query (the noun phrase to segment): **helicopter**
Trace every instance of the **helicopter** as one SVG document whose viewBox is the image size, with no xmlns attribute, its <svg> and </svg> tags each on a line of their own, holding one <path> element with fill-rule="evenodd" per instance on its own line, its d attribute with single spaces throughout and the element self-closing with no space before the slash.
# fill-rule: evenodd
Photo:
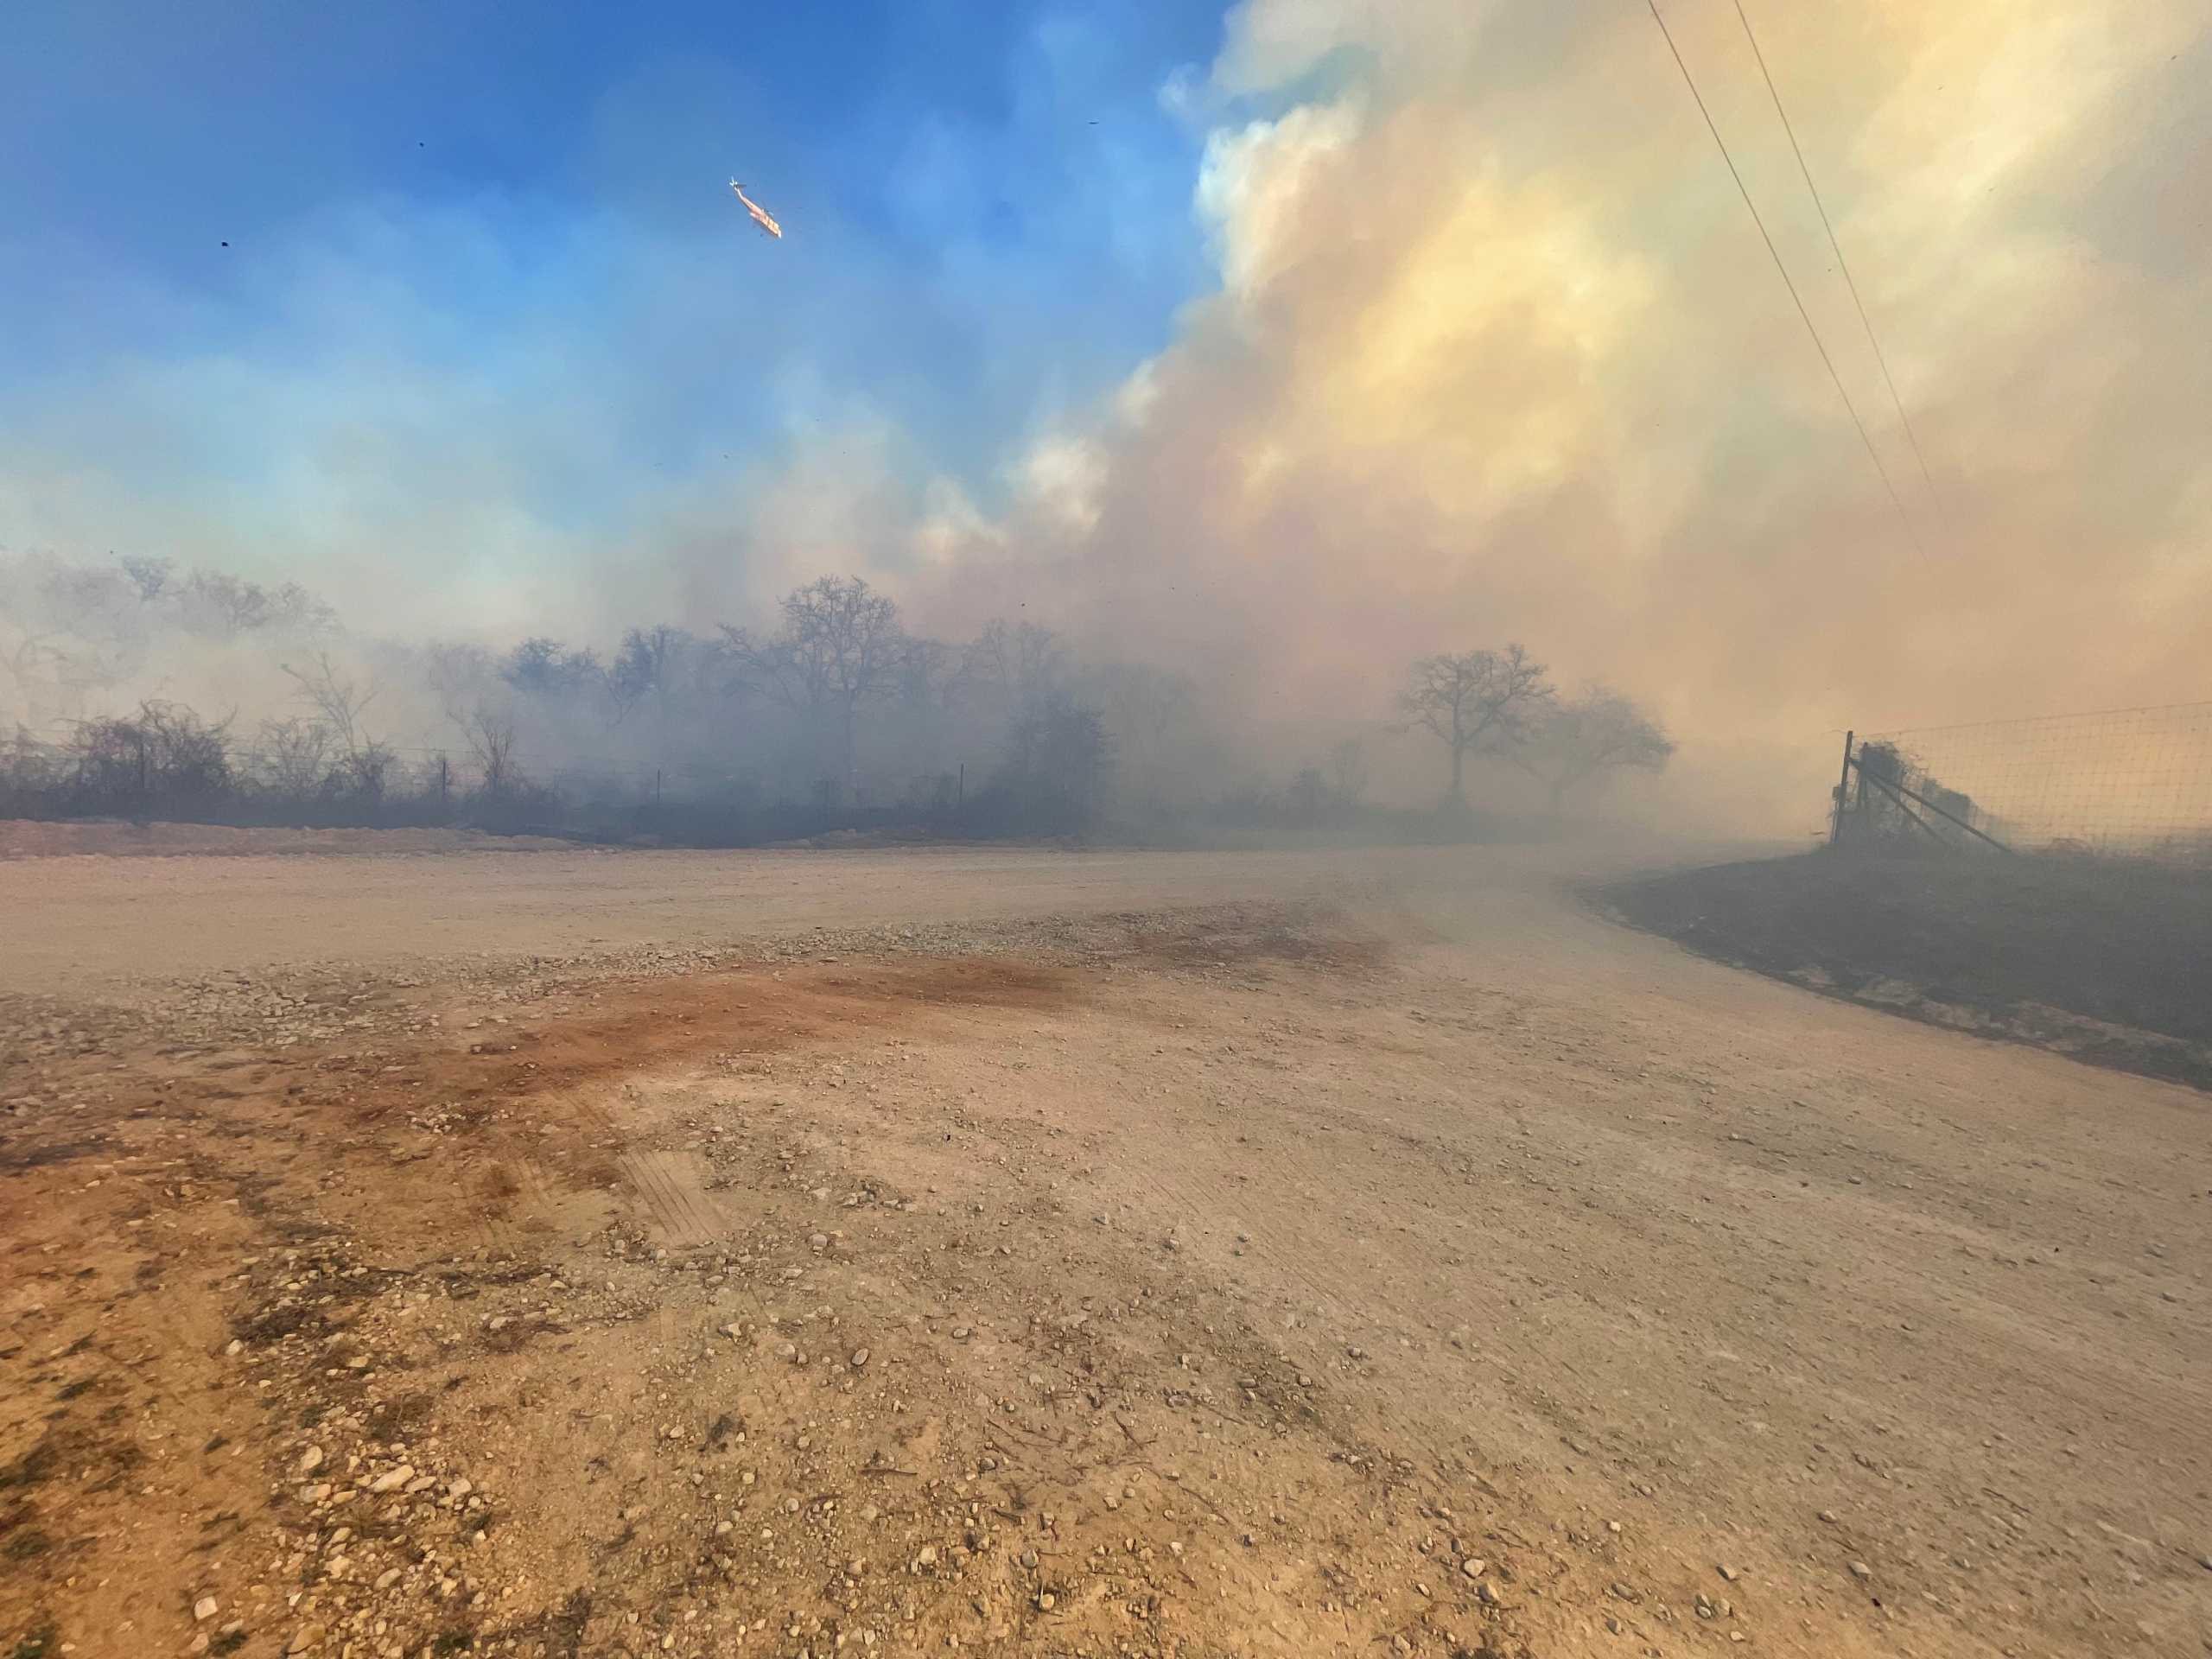
<svg viewBox="0 0 2212 1659">
<path fill-rule="evenodd" d="M 737 181 L 733 178 L 729 182 L 729 187 L 741 204 L 747 208 L 753 221 L 766 233 L 779 239 L 782 238 L 783 233 L 778 221 L 765 210 L 747 196 Z"/>
</svg>

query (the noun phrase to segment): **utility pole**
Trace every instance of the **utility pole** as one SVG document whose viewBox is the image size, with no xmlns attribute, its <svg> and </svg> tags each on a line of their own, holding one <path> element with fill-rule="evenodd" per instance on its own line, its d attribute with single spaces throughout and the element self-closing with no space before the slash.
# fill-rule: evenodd
<svg viewBox="0 0 2212 1659">
<path fill-rule="evenodd" d="M 1840 846 L 1843 830 L 1851 771 L 1853 761 L 1853 756 L 1854 732 L 1847 730 L 1840 779 L 1834 795 L 1830 845 L 1833 849 Z"/>
</svg>

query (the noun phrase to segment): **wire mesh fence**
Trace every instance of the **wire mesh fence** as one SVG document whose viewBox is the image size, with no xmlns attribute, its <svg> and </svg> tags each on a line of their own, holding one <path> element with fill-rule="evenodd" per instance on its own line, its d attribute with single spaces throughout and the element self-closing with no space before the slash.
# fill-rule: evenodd
<svg viewBox="0 0 2212 1659">
<path fill-rule="evenodd" d="M 2212 702 L 1896 731 L 1853 738 L 1834 802 L 1832 838 L 1840 842 L 1880 841 L 2139 856 L 2177 862 L 2212 864 Z"/>
</svg>

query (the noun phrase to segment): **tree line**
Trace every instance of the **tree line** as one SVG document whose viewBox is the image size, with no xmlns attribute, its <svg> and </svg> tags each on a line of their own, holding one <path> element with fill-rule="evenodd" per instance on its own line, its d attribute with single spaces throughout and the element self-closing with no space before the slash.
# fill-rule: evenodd
<svg viewBox="0 0 2212 1659">
<path fill-rule="evenodd" d="M 404 645 L 354 638 L 309 594 L 135 559 L 108 567 L 0 568 L 0 663 L 13 671 L 19 707 L 77 701 L 58 738 L 21 730 L 0 760 L 0 816 L 103 814 L 341 823 L 467 822 L 733 842 L 906 822 L 942 834 L 1073 833 L 1109 820 L 1124 829 L 1195 819 L 1268 828 L 1423 832 L 1465 817 L 1468 762 L 1488 757 L 1535 779 L 1554 814 L 1607 772 L 1663 766 L 1673 745 L 1627 698 L 1601 687 L 1567 696 L 1518 645 L 1421 659 L 1411 668 L 1396 727 L 1442 742 L 1450 776 L 1442 810 L 1382 808 L 1368 800 L 1372 741 L 1345 737 L 1277 788 L 1217 720 L 1190 677 L 1143 664 L 1087 660 L 1055 631 L 1024 620 L 989 620 L 964 639 L 937 639 L 909 628 L 895 601 L 859 576 L 824 575 L 786 593 L 765 626 L 634 626 L 609 652 L 540 635 L 501 652 L 470 644 Z M 92 712 L 103 692 L 152 674 L 165 638 L 193 650 L 252 648 L 279 676 L 258 719 L 204 715 L 176 697 L 150 695 L 129 712 Z"/>
</svg>

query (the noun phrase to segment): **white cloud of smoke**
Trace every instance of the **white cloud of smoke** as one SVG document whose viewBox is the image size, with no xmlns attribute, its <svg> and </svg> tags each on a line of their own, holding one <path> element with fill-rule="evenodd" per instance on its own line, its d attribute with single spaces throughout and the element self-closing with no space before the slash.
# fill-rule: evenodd
<svg viewBox="0 0 2212 1659">
<path fill-rule="evenodd" d="M 453 321 L 360 288 L 378 224 L 350 232 L 356 257 L 287 288 L 301 329 L 326 308 L 381 316 L 410 343 L 387 373 L 360 334 L 338 418 L 318 401 L 318 377 L 220 361 L 142 362 L 54 410 L 40 442 L 0 468 L 0 507 L 33 543 L 157 548 L 220 565 L 244 547 L 391 626 L 471 624 L 494 636 L 738 613 L 819 569 L 855 569 L 891 584 L 918 623 L 955 630 L 995 613 L 1055 622 L 1096 653 L 1177 666 L 1290 760 L 1384 714 L 1405 659 L 1421 652 L 1523 639 L 1568 683 L 1601 677 L 1644 701 L 1682 740 L 1678 788 L 1719 792 L 1720 817 L 1796 826 L 1829 762 L 1825 730 L 2202 696 L 2212 612 L 2211 231 L 2198 200 L 2212 120 L 2212 49 L 2190 0 L 1975 0 L 1827 11 L 1745 0 L 1924 449 L 1931 488 L 1902 430 L 1730 4 L 1683 0 L 1664 10 L 1903 500 L 1909 531 L 1874 474 L 1647 11 L 1635 5 L 1245 0 L 1208 78 L 1179 78 L 1170 102 L 1209 130 L 1192 201 L 1213 241 L 1220 288 L 1186 306 L 1170 342 L 1096 405 L 1052 408 L 986 478 L 935 468 L 929 436 L 886 404 L 830 397 L 795 359 L 774 369 L 775 429 L 747 460 L 654 478 L 563 523 L 541 481 L 602 441 L 591 372 L 634 407 L 703 349 L 742 374 L 748 332 L 670 339 L 652 318 L 708 311 L 712 270 L 673 243 L 609 331 L 621 348 L 546 388 L 530 421 L 475 383 L 467 352 L 426 369 L 421 337 Z M 322 446 L 308 477 L 173 446 L 209 397 L 313 426 Z M 118 420 L 168 457 L 135 480 L 85 458 L 114 453 Z M 472 550 L 443 581 L 422 548 Z M 454 257 L 496 258 L 451 225 Z"/>
</svg>

